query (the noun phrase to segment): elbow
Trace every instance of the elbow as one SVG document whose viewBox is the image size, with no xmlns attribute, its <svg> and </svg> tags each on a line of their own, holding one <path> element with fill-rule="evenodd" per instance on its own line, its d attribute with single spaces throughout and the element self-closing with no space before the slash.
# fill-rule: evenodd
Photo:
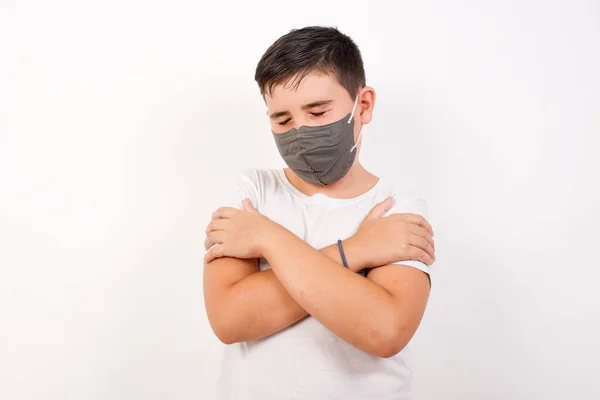
<svg viewBox="0 0 600 400">
<path fill-rule="evenodd" d="M 234 334 L 230 329 L 224 328 L 219 328 L 217 329 L 213 328 L 213 331 L 219 340 L 224 344 L 229 345 L 238 342 L 238 341 Z"/>
<path fill-rule="evenodd" d="M 233 344 L 241 341 L 238 334 L 232 325 L 225 320 L 221 319 L 209 318 L 210 325 L 214 333 L 219 340 L 223 343 L 227 345 Z"/>
<path fill-rule="evenodd" d="M 229 345 L 238 342 L 240 342 L 238 325 L 236 322 L 231 316 L 231 307 L 229 307 L 226 298 L 223 297 L 206 303 L 206 315 L 210 326 L 217 339 L 223 343 Z M 216 304 L 218 300 L 220 304 Z"/>
<path fill-rule="evenodd" d="M 412 335 L 408 334 L 409 329 L 403 324 L 394 324 L 394 326 L 384 331 L 386 332 L 381 331 L 376 335 L 372 335 L 369 353 L 381 358 L 389 358 L 394 356 L 403 350 L 408 343 Z"/>
<path fill-rule="evenodd" d="M 391 340 L 381 343 L 375 346 L 372 354 L 378 357 L 383 358 L 389 358 L 394 356 L 403 350 L 407 343 L 403 341 L 391 339 Z"/>
</svg>

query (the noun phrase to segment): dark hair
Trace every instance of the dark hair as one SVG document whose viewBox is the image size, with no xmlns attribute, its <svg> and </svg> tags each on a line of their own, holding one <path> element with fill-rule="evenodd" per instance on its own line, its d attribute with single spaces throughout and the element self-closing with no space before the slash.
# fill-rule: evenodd
<svg viewBox="0 0 600 400">
<path fill-rule="evenodd" d="M 294 77 L 294 89 L 298 86 L 303 78 L 311 72 L 319 72 L 333 75 L 348 92 L 353 99 L 361 88 L 367 84 L 361 55 L 357 46 L 350 37 L 342 33 L 337 28 L 331 27 L 311 26 L 300 29 L 294 29 L 280 38 L 271 45 L 260 59 L 255 72 L 255 79 L 259 86 L 262 95 L 270 94 L 274 86 L 286 82 Z"/>
</svg>

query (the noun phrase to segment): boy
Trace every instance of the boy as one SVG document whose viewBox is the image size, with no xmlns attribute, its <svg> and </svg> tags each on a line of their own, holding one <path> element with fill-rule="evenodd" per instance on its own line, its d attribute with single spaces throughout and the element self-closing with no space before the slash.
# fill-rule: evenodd
<svg viewBox="0 0 600 400">
<path fill-rule="evenodd" d="M 232 205 L 217 210 L 206 230 L 204 282 L 205 305 L 212 329 L 221 341 L 227 344 L 219 385 L 219 397 L 225 399 L 311 399 L 411 399 L 411 374 L 405 347 L 418 327 L 425 309 L 430 290 L 429 269 L 435 259 L 432 226 L 424 219 L 427 204 L 421 199 L 403 198 L 389 182 L 368 172 L 358 161 L 362 125 L 371 122 L 376 92 L 367 86 L 360 52 L 352 40 L 334 28 L 308 27 L 285 34 L 269 48 L 258 63 L 255 76 L 266 104 L 273 136 L 278 149 L 289 169 L 247 170 L 240 178 Z"/>
</svg>

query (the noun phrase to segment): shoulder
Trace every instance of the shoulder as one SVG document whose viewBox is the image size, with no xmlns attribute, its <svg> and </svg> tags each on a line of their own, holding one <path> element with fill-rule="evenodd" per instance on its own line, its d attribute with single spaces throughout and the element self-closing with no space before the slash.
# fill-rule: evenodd
<svg viewBox="0 0 600 400">
<path fill-rule="evenodd" d="M 278 177 L 279 173 L 277 169 L 263 168 L 250 168 L 244 170 L 237 175 L 237 186 L 241 186 L 252 189 L 257 192 L 266 192 L 270 188 L 278 184 Z"/>
<path fill-rule="evenodd" d="M 263 185 L 267 183 L 276 179 L 277 177 L 278 170 L 269 168 L 248 168 L 241 171 L 238 175 L 238 182 L 244 182 L 251 183 L 258 186 Z"/>
<path fill-rule="evenodd" d="M 428 204 L 426 200 L 422 197 L 394 197 L 394 200 L 392 208 L 390 211 L 392 213 L 408 213 L 417 214 L 427 218 L 429 213 L 428 212 Z"/>
<path fill-rule="evenodd" d="M 388 178 L 380 178 L 382 182 L 381 183 L 383 193 L 387 196 L 392 196 L 393 200 L 392 208 L 388 211 L 388 215 L 394 213 L 411 213 L 420 215 L 427 219 L 428 215 L 428 203 L 424 196 L 415 193 L 407 192 L 400 183 Z"/>
<path fill-rule="evenodd" d="M 429 221 L 428 203 L 424 196 L 409 192 L 402 187 L 401 182 L 385 179 L 382 184 L 385 189 L 386 196 L 392 195 L 393 199 L 393 205 L 386 215 L 390 215 L 394 213 L 409 213 L 419 215 Z M 429 276 L 431 272 L 432 266 L 416 260 L 403 260 L 392 263 L 393 264 L 399 264 L 415 268 L 424 272 Z"/>
<path fill-rule="evenodd" d="M 279 174 L 279 170 L 267 168 L 247 168 L 238 173 L 233 189 L 236 193 L 237 200 L 241 202 L 245 198 L 250 198 L 254 206 L 259 209 L 264 202 L 265 197 L 281 186 Z"/>
</svg>

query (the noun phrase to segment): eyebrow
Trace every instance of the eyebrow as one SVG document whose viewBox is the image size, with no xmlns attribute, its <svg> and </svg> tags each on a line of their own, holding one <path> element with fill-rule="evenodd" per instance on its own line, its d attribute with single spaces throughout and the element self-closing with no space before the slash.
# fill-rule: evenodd
<svg viewBox="0 0 600 400">
<path fill-rule="evenodd" d="M 333 102 L 333 100 L 319 100 L 321 101 L 316 101 L 302 106 L 301 109 L 304 110 L 310 109 L 321 106 L 326 105 L 327 105 Z M 289 111 L 285 110 L 286 111 L 281 111 L 275 112 L 269 116 L 271 119 L 275 119 L 286 115 L 290 115 L 291 114 Z"/>
</svg>

